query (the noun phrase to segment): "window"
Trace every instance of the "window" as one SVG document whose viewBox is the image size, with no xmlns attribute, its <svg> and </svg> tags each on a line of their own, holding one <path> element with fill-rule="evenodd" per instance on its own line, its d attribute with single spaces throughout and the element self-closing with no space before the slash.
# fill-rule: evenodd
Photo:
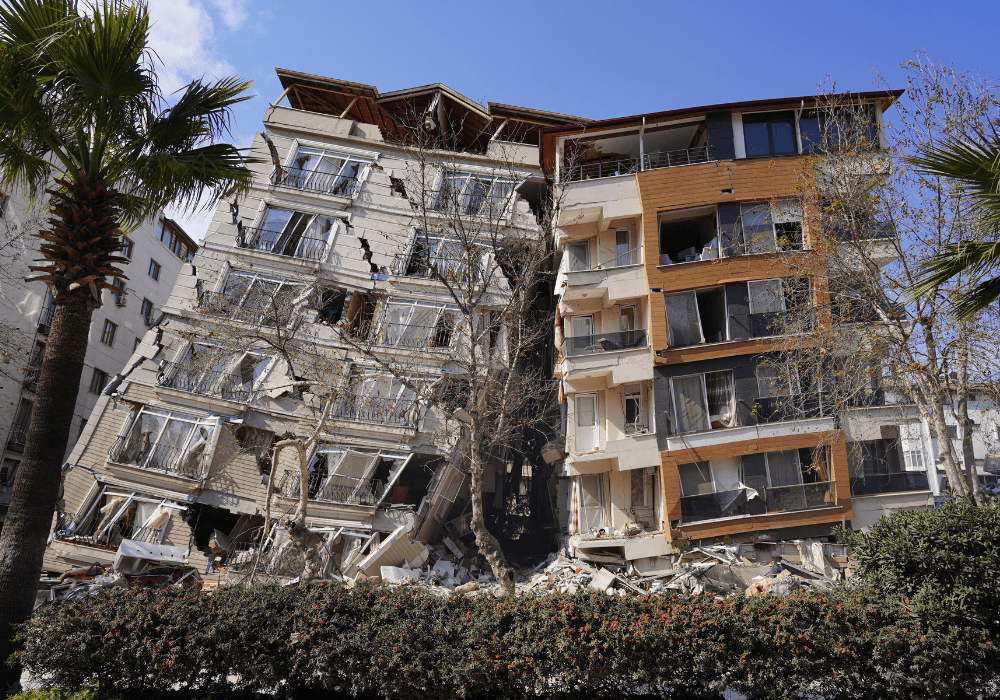
<svg viewBox="0 0 1000 700">
<path fill-rule="evenodd" d="M 950 425 L 946 427 L 947 429 L 947 434 L 949 439 L 955 440 L 959 439 L 958 430 L 957 426 Z"/>
<path fill-rule="evenodd" d="M 0 466 L 0 485 L 12 484 L 15 473 L 20 464 L 20 460 L 5 458 Z"/>
<path fill-rule="evenodd" d="M 788 200 L 779 200 L 775 202 L 751 203 L 741 203 L 740 208 L 740 230 L 742 250 L 737 250 L 730 253 L 759 254 L 781 251 L 798 250 L 803 248 L 802 213 L 800 205 Z"/>
<path fill-rule="evenodd" d="M 99 395 L 104 388 L 108 383 L 108 375 L 107 373 L 96 368 L 94 368 L 90 383 L 88 390 L 91 394 Z"/>
<path fill-rule="evenodd" d="M 346 388 L 339 402 L 332 411 L 332 417 L 355 421 L 387 425 L 410 425 L 414 418 L 412 409 L 414 405 L 416 394 L 409 385 L 420 385 L 421 379 L 410 379 L 407 384 L 395 377 L 371 368 L 356 365 L 352 367 Z"/>
<path fill-rule="evenodd" d="M 77 436 L 77 440 L 79 440 L 86 427 L 87 423 L 87 418 L 82 418 L 80 422 L 79 429 Z"/>
<path fill-rule="evenodd" d="M 512 180 L 481 174 L 453 172 L 443 173 L 436 200 L 431 208 L 438 211 L 456 212 L 462 215 L 498 218 L 504 216 L 512 197 L 514 184 Z"/>
<path fill-rule="evenodd" d="M 134 244 L 129 238 L 123 236 L 122 243 L 122 247 L 121 252 L 123 256 L 128 259 L 131 259 L 133 254 Z"/>
<path fill-rule="evenodd" d="M 905 451 L 904 455 L 906 468 L 910 470 L 923 470 L 925 466 L 923 456 L 923 451 L 920 449 L 912 449 Z"/>
<path fill-rule="evenodd" d="M 744 140 L 747 158 L 757 157 L 798 154 L 795 126 L 795 117 L 793 111 L 779 111 L 781 112 L 743 113 Z"/>
<path fill-rule="evenodd" d="M 101 342 L 109 347 L 113 346 L 117 328 L 117 325 L 106 319 L 101 337 Z"/>
<path fill-rule="evenodd" d="M 116 306 L 123 307 L 126 303 L 126 289 L 124 281 L 119 278 L 113 278 L 112 283 L 113 288 L 112 293 L 114 297 Z"/>
<path fill-rule="evenodd" d="M 807 317 L 796 319 L 789 311 L 809 306 L 809 285 L 807 280 L 768 279 L 748 282 L 748 293 L 750 304 L 750 327 L 751 337 L 758 338 L 796 331 L 796 326 L 801 326 L 800 330 L 805 330 L 812 320 Z"/>
<path fill-rule="evenodd" d="M 184 240 L 179 233 L 174 230 L 171 226 L 161 219 L 158 224 L 157 237 L 172 253 L 183 261 L 189 261 L 193 255 Z"/>
<path fill-rule="evenodd" d="M 599 475 L 587 475 L 579 477 L 577 482 L 580 494 L 578 511 L 579 519 L 579 533 L 588 534 L 595 530 L 599 530 L 605 527 L 604 485 L 603 476 Z"/>
<path fill-rule="evenodd" d="M 567 249 L 569 264 L 569 271 L 574 272 L 590 270 L 590 241 L 580 241 L 571 243 L 567 245 Z"/>
<path fill-rule="evenodd" d="M 142 317 L 144 317 L 149 322 L 152 316 L 154 307 L 152 302 L 144 297 L 142 303 L 140 312 Z"/>
<path fill-rule="evenodd" d="M 134 339 L 133 352 L 135 352 L 141 343 L 142 339 L 138 337 L 135 337 Z"/>
<path fill-rule="evenodd" d="M 372 481 L 381 474 L 386 474 L 400 467 L 407 458 L 407 453 L 343 445 L 330 445 L 325 444 L 317 447 L 309 462 L 308 469 L 309 473 L 308 484 L 310 498 L 345 503 L 356 503 L 374 505 L 380 495 L 378 491 L 379 484 Z M 298 498 L 299 475 L 297 471 L 288 470 L 288 485 L 291 489 L 291 494 L 282 489 L 282 495 Z"/>
<path fill-rule="evenodd" d="M 678 214 L 669 213 L 659 215 L 658 220 L 659 250 L 659 266 L 720 258 L 719 236 L 716 212 L 713 207 L 710 211 L 701 210 L 704 213 L 690 212 Z"/>
<path fill-rule="evenodd" d="M 340 228 L 342 221 L 338 218 L 316 214 L 306 213 L 268 206 L 258 228 L 245 230 L 238 241 L 239 247 L 290 257 L 318 261 L 325 259 L 326 252 Z"/>
<path fill-rule="evenodd" d="M 634 434 L 646 432 L 646 424 L 642 401 L 642 389 L 640 384 L 628 384 L 624 386 L 624 402 L 625 430 L 626 434 Z"/>
<path fill-rule="evenodd" d="M 274 357 L 262 351 L 234 351 L 226 348 L 193 342 L 159 381 L 160 385 L 199 394 L 219 396 L 224 399 L 243 402 L 253 399 L 272 363 Z"/>
<path fill-rule="evenodd" d="M 688 497 L 713 493 L 715 489 L 711 467 L 708 461 L 678 465 L 678 470 L 682 497 Z"/>
<path fill-rule="evenodd" d="M 386 303 L 379 334 L 378 341 L 382 344 L 410 348 L 449 347 L 451 343 L 451 332 L 459 313 L 458 307 L 429 302 L 404 301 L 399 299 L 391 299 Z"/>
<path fill-rule="evenodd" d="M 274 183 L 283 186 L 309 190 L 344 197 L 352 197 L 357 191 L 360 177 L 363 171 L 370 163 L 370 159 L 314 148 L 300 146 L 280 182 Z"/>
<path fill-rule="evenodd" d="M 205 418 L 144 406 L 113 446 L 109 458 L 113 461 L 171 473 L 191 478 L 199 478 L 204 475 L 210 460 L 209 450 L 218 424 L 218 418 Z"/>
<path fill-rule="evenodd" d="M 822 153 L 828 151 L 876 149 L 880 147 L 878 122 L 874 105 L 870 103 L 855 105 L 847 105 L 840 107 L 806 110 L 799 119 L 799 128 L 803 153 Z"/>
<path fill-rule="evenodd" d="M 728 320 L 724 287 L 717 287 L 695 291 L 664 295 L 664 299 L 667 327 L 667 342 L 670 347 L 682 347 L 704 343 L 725 342 L 728 338 Z"/>
<path fill-rule="evenodd" d="M 56 536 L 75 537 L 89 544 L 115 548 L 125 539 L 154 543 L 160 542 L 173 513 L 180 510 L 179 506 L 170 507 L 164 499 L 128 490 L 121 490 L 105 485 L 94 500 L 73 516 L 65 531 Z"/>
<path fill-rule="evenodd" d="M 227 277 L 221 293 L 221 299 L 216 295 L 207 295 L 210 303 L 216 304 L 219 312 L 232 314 L 235 319 L 249 323 L 270 326 L 283 327 L 290 323 L 298 302 L 308 301 L 303 296 L 307 290 L 305 286 L 288 280 L 245 272 L 231 272 Z"/>
<path fill-rule="evenodd" d="M 615 230 L 615 256 L 614 266 L 618 267 L 639 264 L 641 261 L 641 244 L 638 236 L 638 232 L 628 228 Z"/>
<path fill-rule="evenodd" d="M 648 473 L 646 469 L 634 469 L 630 471 L 630 506 L 632 510 L 644 510 L 652 508 L 652 476 Z"/>
<path fill-rule="evenodd" d="M 19 403 L 12 426 L 10 437 L 8 443 L 8 449 L 19 452 L 23 451 L 31 418 L 33 406 L 33 402 L 22 397 Z"/>
<path fill-rule="evenodd" d="M 160 264 L 155 261 L 151 259 L 150 262 L 148 273 L 151 278 L 158 281 L 160 273 L 161 268 Z"/>
<path fill-rule="evenodd" d="M 596 393 L 589 393 L 585 394 L 577 394 L 574 399 L 574 404 L 576 416 L 576 427 L 575 444 L 576 452 L 581 454 L 595 451 L 599 445 L 598 410 L 598 398 Z"/>
<path fill-rule="evenodd" d="M 455 239 L 427 233 L 417 230 L 409 253 L 396 259 L 394 263 L 394 273 L 410 277 L 442 277 L 450 282 L 460 282 L 477 281 L 488 268 L 491 245 L 484 240 L 481 246 L 465 244 Z"/>
<path fill-rule="evenodd" d="M 674 433 L 679 434 L 731 427 L 737 426 L 736 404 L 733 371 L 722 371 L 671 378 L 671 387 L 674 403 Z"/>
</svg>

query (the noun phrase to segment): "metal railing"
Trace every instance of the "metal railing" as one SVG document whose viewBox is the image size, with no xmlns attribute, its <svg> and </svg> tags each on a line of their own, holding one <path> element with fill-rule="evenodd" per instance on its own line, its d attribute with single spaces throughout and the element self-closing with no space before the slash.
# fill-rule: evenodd
<svg viewBox="0 0 1000 700">
<path fill-rule="evenodd" d="M 648 347 L 648 334 L 645 329 L 610 333 L 596 333 L 585 336 L 568 337 L 564 341 L 564 355 L 570 357 Z"/>
<path fill-rule="evenodd" d="M 374 506 L 384 493 L 385 485 L 382 481 L 373 479 L 363 479 L 341 475 L 330 475 L 310 474 L 310 481 L 308 487 L 310 500 L 325 501 L 347 504 Z M 278 487 L 279 492 L 287 498 L 299 499 L 301 490 L 301 480 L 298 472 L 294 470 L 285 470 Z"/>
<path fill-rule="evenodd" d="M 47 336 L 50 331 L 51 323 L 54 312 L 54 307 L 50 306 L 44 308 L 41 312 L 38 323 L 37 332 Z"/>
<path fill-rule="evenodd" d="M 796 420 L 828 417 L 833 415 L 838 403 L 844 408 L 864 408 L 877 407 L 886 405 L 886 397 L 884 389 L 871 389 L 844 396 L 835 396 L 828 392 L 820 392 L 756 398 L 752 412 L 758 423 L 769 423 Z"/>
<path fill-rule="evenodd" d="M 23 452 L 26 440 L 28 429 L 28 425 L 13 425 L 7 441 L 7 449 L 13 452 Z"/>
<path fill-rule="evenodd" d="M 183 391 L 209 396 L 216 396 L 228 400 L 244 403 L 252 402 L 259 394 L 255 386 L 256 382 L 246 383 L 239 377 L 227 372 L 206 370 L 186 364 L 170 362 L 166 363 L 158 379 L 158 385 Z"/>
<path fill-rule="evenodd" d="M 136 522 L 128 523 L 121 518 L 108 526 L 108 519 L 95 514 L 83 515 L 72 514 L 66 518 L 56 535 L 57 539 L 67 540 L 76 543 L 117 549 L 124 539 L 153 543 L 159 539 L 160 528 L 147 528 Z M 119 509 L 125 506 L 124 500 Z"/>
<path fill-rule="evenodd" d="M 765 492 L 767 512 L 771 513 L 804 510 L 833 505 L 834 501 L 831 489 L 832 481 L 766 488 Z"/>
<path fill-rule="evenodd" d="M 26 372 L 22 384 L 24 389 L 31 392 L 35 392 L 36 391 L 41 369 L 41 365 L 31 365 Z"/>
<path fill-rule="evenodd" d="M 130 465 L 192 479 L 199 479 L 206 475 L 211 456 L 203 452 L 194 452 L 180 448 L 163 445 L 152 446 L 138 438 L 132 440 L 130 435 L 118 437 L 109 452 L 109 460 L 121 464 Z"/>
<path fill-rule="evenodd" d="M 413 252 L 406 254 L 395 254 L 391 267 L 392 274 L 399 276 L 425 278 L 435 278 L 439 276 L 449 281 L 468 281 L 470 269 L 472 273 L 472 281 L 478 280 L 483 273 L 483 266 L 480 253 L 465 255 L 445 257 L 432 257 L 420 252 Z"/>
<path fill-rule="evenodd" d="M 202 293 L 199 303 L 199 308 L 202 312 L 214 314 L 227 315 L 231 313 L 235 307 L 233 301 L 222 292 L 207 291 Z"/>
<path fill-rule="evenodd" d="M 287 234 L 280 231 L 274 231 L 261 228 L 244 227 L 237 237 L 237 245 L 242 248 L 294 258 L 318 261 L 325 259 L 327 250 L 327 242 L 323 239 Z"/>
<path fill-rule="evenodd" d="M 572 167 L 566 171 L 564 177 L 566 181 L 577 181 L 631 174 L 638 172 L 640 168 L 639 158 L 629 158 L 627 159 L 605 160 L 595 161 Z"/>
<path fill-rule="evenodd" d="M 230 296 L 226 296 L 223 292 L 206 292 L 202 293 L 199 303 L 199 308 L 203 313 L 227 316 L 239 321 L 255 324 L 274 326 L 279 325 L 283 326 L 288 324 L 292 319 L 294 308 L 290 303 L 281 304 L 284 300 L 280 299 L 274 300 L 264 295 L 258 295 L 257 299 L 252 298 L 244 302 L 242 306 Z M 275 300 L 279 305 L 275 306 Z"/>
<path fill-rule="evenodd" d="M 900 472 L 898 473 L 864 474 L 863 476 L 851 478 L 850 482 L 852 496 L 871 495 L 898 492 L 925 490 L 930 489 L 926 472 Z"/>
<path fill-rule="evenodd" d="M 357 177 L 296 168 L 293 168 L 285 171 L 279 180 L 277 170 L 272 171 L 270 179 L 272 185 L 322 193 L 340 197 L 351 198 L 356 196 L 360 188 L 360 183 Z"/>
<path fill-rule="evenodd" d="M 384 425 L 411 426 L 415 422 L 413 414 L 414 401 L 407 399 L 390 399 L 381 397 L 360 395 L 349 393 L 341 398 L 331 413 L 331 418 L 351 421 Z"/>
<path fill-rule="evenodd" d="M 715 159 L 712 153 L 712 146 L 706 144 L 699 147 L 669 151 L 663 151 L 645 154 L 644 159 L 644 169 L 655 169 L 680 166 L 714 161 Z"/>
</svg>

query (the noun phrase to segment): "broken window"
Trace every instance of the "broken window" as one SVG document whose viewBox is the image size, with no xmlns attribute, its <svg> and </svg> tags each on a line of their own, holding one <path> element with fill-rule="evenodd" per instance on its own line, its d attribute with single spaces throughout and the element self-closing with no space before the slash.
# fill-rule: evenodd
<svg viewBox="0 0 1000 700">
<path fill-rule="evenodd" d="M 338 288 L 320 288 L 315 291 L 315 296 L 314 303 L 318 313 L 318 321 L 325 323 L 332 324 L 339 322 L 342 316 L 347 296 L 346 290 Z"/>
<path fill-rule="evenodd" d="M 816 448 L 765 453 L 768 486 L 766 498 L 768 512 L 796 511 L 833 504 L 833 499 L 829 487 L 827 458 L 827 451 L 823 448 Z"/>
<path fill-rule="evenodd" d="M 275 357 L 265 352 L 237 350 L 201 343 L 192 343 L 175 362 L 168 366 L 159 381 L 160 385 L 194 393 L 216 396 L 229 400 L 248 402 L 254 398 Z"/>
<path fill-rule="evenodd" d="M 275 184 L 351 198 L 357 191 L 360 179 L 366 167 L 370 165 L 371 160 L 351 155 L 315 148 L 300 146 L 281 180 Z"/>
<path fill-rule="evenodd" d="M 599 530 L 605 527 L 604 482 L 601 474 L 595 475 L 586 475 L 576 478 L 579 490 L 579 533 L 588 534 L 594 530 Z"/>
<path fill-rule="evenodd" d="M 391 374 L 380 372 L 373 368 L 364 368 L 356 365 L 352 367 L 346 390 L 333 410 L 332 417 L 355 421 L 391 425 L 411 425 L 414 419 L 415 392 L 405 383 Z M 410 380 L 411 385 L 418 380 Z"/>
<path fill-rule="evenodd" d="M 274 435 L 272 431 L 241 425 L 236 428 L 234 435 L 238 442 L 241 453 L 254 456 L 257 462 L 259 473 L 264 474 L 271 474 L 271 449 L 274 442 Z"/>
<path fill-rule="evenodd" d="M 624 387 L 624 398 L 625 430 L 626 434 L 633 434 L 644 433 L 647 429 L 645 413 L 643 408 L 642 387 L 639 383 L 634 384 L 626 384 Z"/>
<path fill-rule="evenodd" d="M 768 279 L 748 282 L 748 292 L 750 304 L 750 316 L 751 336 L 756 338 L 807 330 L 811 329 L 811 317 L 802 311 L 810 306 L 809 282 L 805 279 Z"/>
<path fill-rule="evenodd" d="M 218 423 L 218 418 L 204 418 L 148 406 L 144 406 L 114 443 L 109 457 L 111 461 L 196 479 L 205 477 L 210 459 L 210 450 Z"/>
<path fill-rule="evenodd" d="M 104 485 L 92 500 L 88 501 L 79 512 L 71 516 L 63 529 L 58 533 L 58 537 L 82 544 L 92 544 L 107 547 L 118 547 L 124 539 L 149 543 L 160 543 L 173 515 L 183 509 L 180 505 L 168 500 Z"/>
<path fill-rule="evenodd" d="M 458 316 L 459 308 L 438 303 L 392 299 L 387 302 L 380 327 L 378 341 L 383 344 L 411 348 L 449 347 L 451 342 L 451 331 Z"/>
<path fill-rule="evenodd" d="M 741 203 L 740 208 L 740 233 L 742 239 L 742 254 L 760 254 L 780 251 L 799 250 L 803 248 L 802 218 L 801 205 L 791 200 L 780 200 L 773 202 Z"/>
<path fill-rule="evenodd" d="M 328 249 L 342 224 L 341 218 L 301 212 L 267 206 L 260 223 L 256 228 L 243 230 L 238 239 L 238 246 L 245 248 L 285 256 L 318 261 L 324 260 Z"/>
<path fill-rule="evenodd" d="M 669 347 L 682 347 L 703 343 L 716 343 L 728 340 L 728 328 L 725 290 L 722 286 L 714 288 L 664 295 L 668 343 Z"/>
<path fill-rule="evenodd" d="M 499 218 L 504 216 L 512 199 L 514 182 L 509 179 L 483 174 L 446 171 L 442 176 L 439 188 L 432 209 L 437 211 L 457 213 L 466 216 L 478 216 L 492 218 Z"/>
<path fill-rule="evenodd" d="M 489 256 L 492 247 L 486 240 L 479 243 L 466 243 L 450 237 L 425 233 L 419 230 L 415 233 L 412 245 L 408 253 L 398 257 L 394 263 L 395 273 L 403 276 L 432 278 L 439 276 L 451 282 L 464 282 L 477 281 L 488 267 Z"/>
<path fill-rule="evenodd" d="M 382 496 L 388 480 L 397 475 L 408 458 L 408 453 L 396 452 L 353 446 L 324 444 L 317 447 L 309 462 L 309 473 L 308 486 L 310 499 L 367 505 L 375 505 Z M 298 473 L 289 472 L 292 476 L 288 482 L 288 493 L 284 488 L 281 493 L 292 498 L 298 498 Z"/>
<path fill-rule="evenodd" d="M 731 370 L 722 371 L 671 378 L 671 387 L 674 403 L 674 424 L 676 433 L 686 433 L 737 426 L 736 403 L 733 375 Z"/>
<path fill-rule="evenodd" d="M 220 307 L 220 311 L 230 314 L 236 319 L 247 323 L 281 327 L 287 326 L 291 322 L 296 306 L 306 291 L 305 285 L 287 280 L 253 273 L 233 271 L 228 275 L 221 293 L 221 300 L 216 295 L 213 301 L 208 302 Z"/>
<path fill-rule="evenodd" d="M 716 213 L 713 208 L 709 213 L 682 218 L 684 214 L 660 214 L 658 221 L 659 243 L 659 265 L 666 265 L 712 259 L 720 257 L 718 230 Z"/>
</svg>

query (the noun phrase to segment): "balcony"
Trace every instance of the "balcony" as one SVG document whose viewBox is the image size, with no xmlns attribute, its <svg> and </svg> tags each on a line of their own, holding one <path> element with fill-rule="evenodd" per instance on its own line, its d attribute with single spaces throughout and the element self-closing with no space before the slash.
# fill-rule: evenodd
<svg viewBox="0 0 1000 700">
<path fill-rule="evenodd" d="M 174 476 L 197 480 L 206 477 L 210 460 L 210 455 L 200 452 L 163 445 L 152 446 L 140 439 L 130 440 L 128 435 L 117 437 L 109 452 L 109 461 L 124 465 L 133 466 Z"/>
<path fill-rule="evenodd" d="M 309 500 L 367 506 L 373 506 L 378 503 L 385 491 L 385 485 L 382 481 L 371 479 L 364 479 L 334 474 L 318 478 L 310 473 Z M 301 492 L 301 476 L 296 470 L 285 470 L 278 486 L 278 492 L 284 497 L 297 500 Z"/>
<path fill-rule="evenodd" d="M 648 347 L 648 332 L 644 330 L 639 330 L 605 333 L 596 333 L 592 335 L 566 338 L 564 341 L 563 350 L 565 356 L 570 357 L 622 351 Z"/>
<path fill-rule="evenodd" d="M 834 482 L 820 482 L 763 489 L 764 493 L 748 488 L 690 496 L 681 498 L 682 522 L 687 523 L 728 518 L 800 511 L 826 507 L 835 505 L 831 487 Z"/>
<path fill-rule="evenodd" d="M 233 373 L 205 370 L 188 365 L 171 362 L 166 364 L 162 373 L 157 382 L 159 386 L 176 389 L 187 392 L 216 397 L 242 403 L 252 403 L 260 393 L 254 388 L 254 382 L 247 383 Z"/>
<path fill-rule="evenodd" d="M 900 472 L 894 473 L 866 474 L 860 477 L 853 477 L 850 482 L 852 496 L 861 496 L 894 493 L 900 492 L 929 490 L 928 478 L 925 472 Z"/>
<path fill-rule="evenodd" d="M 224 316 L 253 325 L 277 327 L 284 327 L 292 321 L 295 309 L 290 303 L 290 299 L 261 297 L 243 301 L 242 305 L 236 300 L 222 292 L 203 292 L 197 308 L 203 313 L 214 315 Z"/>
<path fill-rule="evenodd" d="M 7 450 L 20 453 L 24 451 L 28 429 L 28 425 L 16 425 L 12 427 L 7 443 Z"/>
<path fill-rule="evenodd" d="M 649 170 L 689 165 L 708 162 L 716 160 L 712 152 L 712 147 L 706 144 L 700 147 L 644 154 L 644 169 Z"/>
<path fill-rule="evenodd" d="M 644 296 L 649 293 L 644 270 L 638 261 L 620 266 L 609 265 L 593 269 L 571 271 L 567 273 L 567 283 L 562 293 L 562 298 L 567 301 L 590 299 L 602 299 L 605 306 L 610 306 L 623 300 Z"/>
<path fill-rule="evenodd" d="M 359 178 L 339 174 L 323 172 L 316 170 L 305 170 L 294 168 L 284 172 L 280 179 L 277 170 L 273 171 L 270 178 L 270 183 L 275 186 L 285 187 L 309 192 L 313 192 L 351 199 L 356 196 L 360 188 Z"/>
<path fill-rule="evenodd" d="M 411 399 L 400 398 L 393 399 L 376 396 L 368 396 L 349 393 L 342 397 L 331 413 L 331 418 L 364 423 L 394 426 L 411 427 L 415 424 L 415 402 Z"/>
<path fill-rule="evenodd" d="M 603 158 L 565 169 L 564 181 L 578 181 L 634 174 L 639 171 L 689 165 L 715 161 L 711 146 L 706 145 L 694 148 L 661 151 L 645 154 L 640 168 L 640 158 L 619 157 Z"/>
<path fill-rule="evenodd" d="M 836 407 L 834 398 L 828 392 L 814 392 L 816 393 L 765 397 L 759 397 L 754 401 L 753 415 L 758 424 L 779 422 L 820 418 L 832 416 Z M 883 389 L 871 389 L 841 399 L 848 408 L 868 408 L 886 406 L 886 397 Z"/>
<path fill-rule="evenodd" d="M 259 228 L 243 227 L 237 237 L 237 245 L 242 248 L 250 250 L 317 262 L 325 260 L 327 252 L 327 242 L 324 240 Z"/>
<path fill-rule="evenodd" d="M 109 525 L 106 518 L 73 514 L 58 531 L 56 539 L 112 551 L 117 550 L 122 541 L 126 539 L 135 541 L 151 543 L 157 542 L 159 538 L 160 528 L 144 528 L 138 522 L 127 523 L 121 518 Z"/>
<path fill-rule="evenodd" d="M 378 324 L 360 324 L 352 335 L 358 343 L 372 343 L 384 346 L 402 348 L 412 350 L 450 350 L 454 339 L 454 327 L 447 322 L 438 322 L 424 325 L 414 324 L 396 324 L 385 322 Z"/>
<path fill-rule="evenodd" d="M 427 255 L 419 251 L 406 254 L 396 254 L 391 265 L 391 271 L 393 275 L 405 277 L 429 279 L 438 279 L 443 278 L 451 282 L 463 282 L 470 281 L 469 270 L 473 271 L 471 281 L 478 281 L 484 273 L 481 253 L 470 251 L 470 255 L 457 255 L 437 257 Z"/>
<path fill-rule="evenodd" d="M 30 392 L 35 392 L 37 389 L 37 385 L 41 371 L 41 367 L 38 365 L 31 365 L 28 369 L 22 382 L 23 389 Z"/>
</svg>

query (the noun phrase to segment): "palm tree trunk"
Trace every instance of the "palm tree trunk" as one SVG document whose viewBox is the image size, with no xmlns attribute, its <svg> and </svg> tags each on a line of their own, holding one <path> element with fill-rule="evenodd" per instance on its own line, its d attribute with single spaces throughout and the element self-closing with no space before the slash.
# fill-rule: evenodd
<svg viewBox="0 0 1000 700">
<path fill-rule="evenodd" d="M 27 620 L 33 609 L 41 573 L 46 542 L 49 535 L 61 480 L 62 459 L 67 446 L 84 364 L 93 304 L 77 296 L 71 300 L 56 304 L 46 347 L 22 461 L 17 471 L 7 515 L 0 539 L 0 676 L 8 687 L 20 678 L 20 666 L 11 667 L 4 663 L 16 649 L 13 639 L 15 626 Z"/>
</svg>

